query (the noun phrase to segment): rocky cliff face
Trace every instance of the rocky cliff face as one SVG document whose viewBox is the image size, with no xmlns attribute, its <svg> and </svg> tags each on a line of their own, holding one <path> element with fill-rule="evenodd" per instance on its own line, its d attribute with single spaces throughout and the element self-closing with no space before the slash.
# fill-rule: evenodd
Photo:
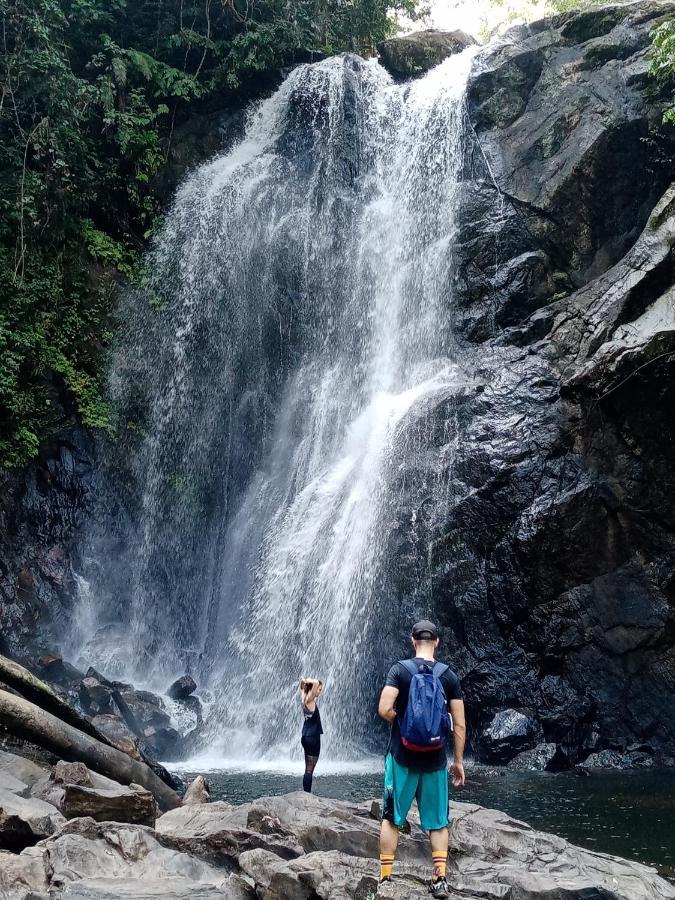
<svg viewBox="0 0 675 900">
<path fill-rule="evenodd" d="M 467 340 L 466 360 L 474 382 L 458 395 L 442 398 L 431 420 L 456 423 L 453 447 L 439 426 L 434 452 L 409 459 L 406 471 L 412 501 L 405 514 L 415 520 L 420 543 L 432 536 L 430 576 L 436 610 L 445 627 L 444 640 L 460 671 L 474 724 L 507 707 L 534 710 L 546 740 L 560 742 L 576 756 L 597 746 L 625 747 L 639 740 L 668 747 L 675 737 L 675 473 L 673 469 L 675 348 L 673 131 L 660 126 L 661 103 L 647 75 L 649 31 L 663 16 L 675 14 L 673 3 L 641 3 L 572 15 L 513 30 L 479 59 L 469 84 L 467 113 L 476 138 L 470 143 L 458 246 L 457 327 Z M 400 576 L 411 605 L 415 605 L 420 551 L 401 529 Z M 439 521 L 419 497 L 432 477 L 447 485 L 451 511 Z"/>
<path fill-rule="evenodd" d="M 675 264 L 673 240 L 675 129 L 660 124 L 663 102 L 647 73 L 649 32 L 662 17 L 675 15 L 673 2 L 644 2 L 569 15 L 513 30 L 478 58 L 468 88 L 467 115 L 471 128 L 456 249 L 455 328 L 463 341 L 468 383 L 459 393 L 439 398 L 408 422 L 412 435 L 423 416 L 426 440 L 422 451 L 416 436 L 401 463 L 401 517 L 392 577 L 401 624 L 430 597 L 443 627 L 444 646 L 463 680 L 471 721 L 478 731 L 503 709 L 517 709 L 533 719 L 532 740 L 559 743 L 574 759 L 605 747 L 623 749 L 637 743 L 668 749 L 675 738 L 675 380 Z M 46 645 L 73 599 L 72 553 L 90 494 L 92 448 L 81 435 L 69 435 L 45 450 L 38 464 L 22 476 L 5 477 L 2 488 L 0 550 L 0 621 L 3 649 L 16 651 L 33 638 Z M 442 484 L 446 502 L 429 503 L 428 484 Z M 400 647 L 404 633 L 394 628 L 388 643 Z"/>
<path fill-rule="evenodd" d="M 95 451 L 92 437 L 80 429 L 71 428 L 45 445 L 35 463 L 22 472 L 0 474 L 0 649 L 4 652 L 20 656 L 51 649 L 67 621 L 76 593 L 76 585 L 73 567 L 78 533 L 89 511 L 93 481 Z"/>
</svg>

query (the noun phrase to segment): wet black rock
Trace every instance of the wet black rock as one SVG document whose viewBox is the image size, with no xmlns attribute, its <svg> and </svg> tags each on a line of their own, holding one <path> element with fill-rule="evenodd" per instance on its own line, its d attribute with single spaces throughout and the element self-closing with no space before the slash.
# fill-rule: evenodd
<svg viewBox="0 0 675 900">
<path fill-rule="evenodd" d="M 585 769 L 634 769 L 653 768 L 656 763 L 653 753 L 634 751 L 622 753 L 614 750 L 607 749 L 590 755 L 579 765 Z"/>
<path fill-rule="evenodd" d="M 80 682 L 79 693 L 79 697 L 82 707 L 87 714 L 92 715 L 112 714 L 112 689 L 101 684 L 96 678 L 90 677 L 86 677 Z"/>
<path fill-rule="evenodd" d="M 36 674 L 50 685 L 55 691 L 72 704 L 77 704 L 79 697 L 80 685 L 84 676 L 82 672 L 70 663 L 66 661 L 59 655 L 48 654 L 39 658 Z"/>
<path fill-rule="evenodd" d="M 178 701 L 185 709 L 190 711 L 195 716 L 195 724 L 200 724 L 203 720 L 203 710 L 201 701 L 197 696 L 191 695 L 179 701 Z"/>
<path fill-rule="evenodd" d="M 661 125 L 662 101 L 648 73 L 651 29 L 673 9 L 668 3 L 644 2 L 614 9 L 609 17 L 600 10 L 586 14 L 568 13 L 556 19 L 513 28 L 478 57 L 468 85 L 467 99 L 471 122 L 481 146 L 472 146 L 470 164 L 476 177 L 466 179 L 459 239 L 456 294 L 460 327 L 472 340 L 483 341 L 498 328 L 520 325 L 534 310 L 590 281 L 620 259 L 638 237 L 652 209 L 671 179 L 674 135 Z M 589 29 L 593 36 L 575 43 L 571 38 L 583 15 L 595 16 L 603 25 Z"/>
<path fill-rule="evenodd" d="M 490 763 L 506 763 L 520 752 L 533 748 L 542 734 L 541 726 L 530 714 L 512 709 L 507 709 L 496 714 L 488 726 L 481 734 L 479 744 L 480 760 Z"/>
<path fill-rule="evenodd" d="M 138 702 L 151 705 L 161 710 L 164 710 L 164 702 L 160 696 L 150 691 L 144 690 L 134 690 L 130 691 L 124 691 L 123 695 L 127 703 L 133 704 L 134 702 Z"/>
<path fill-rule="evenodd" d="M 554 743 L 541 743 L 532 749 L 519 752 L 508 764 L 508 768 L 517 771 L 549 771 L 553 772 L 567 770 L 570 766 L 569 759 L 561 747 Z"/>
<path fill-rule="evenodd" d="M 379 44 L 378 49 L 381 64 L 393 75 L 400 78 L 413 77 L 422 74 L 437 65 L 449 56 L 460 52 L 477 41 L 461 30 L 445 31 L 430 29 L 404 36 L 389 39 Z"/>
<path fill-rule="evenodd" d="M 93 726 L 113 743 L 125 752 L 130 752 L 135 745 L 136 738 L 138 737 L 128 726 L 120 716 L 113 714 L 100 714 L 92 716 L 92 722 Z"/>
<path fill-rule="evenodd" d="M 116 691 L 129 691 L 133 690 L 133 685 L 125 682 L 115 680 L 110 681 L 93 667 L 89 666 L 85 674 L 86 678 L 94 678 L 102 685 Z"/>
<path fill-rule="evenodd" d="M 124 712 L 131 713 L 133 725 L 132 729 L 140 739 L 144 748 L 155 758 L 164 759 L 171 759 L 175 757 L 176 751 L 180 738 L 178 731 L 171 724 L 171 719 L 168 713 L 164 711 L 161 698 L 147 691 L 130 691 L 121 693 L 121 698 L 126 708 Z M 125 716 L 128 726 L 130 721 Z"/>
<path fill-rule="evenodd" d="M 457 235 L 456 324 L 467 343 L 459 361 L 466 366 L 455 388 L 409 416 L 401 442 L 400 525 L 392 543 L 391 589 L 409 615 L 434 613 L 441 624 L 444 652 L 462 678 L 473 744 L 500 709 L 535 709 L 546 742 L 560 744 L 573 765 L 597 751 L 645 741 L 667 753 L 675 741 L 675 418 L 675 315 L 675 196 L 673 192 L 675 129 L 660 124 L 665 99 L 647 75 L 650 29 L 675 9 L 674 3 L 642 2 L 615 8 L 572 14 L 512 30 L 477 59 L 467 90 L 471 123 Z M 406 644 L 403 626 L 390 652 Z"/>
<path fill-rule="evenodd" d="M 197 688 L 197 684 L 191 676 L 186 674 L 173 682 L 166 692 L 171 699 L 178 700 L 184 700 L 193 693 Z"/>
<path fill-rule="evenodd" d="M 77 428 L 70 428 L 44 444 L 36 461 L 22 471 L 0 472 L 0 652 L 21 657 L 42 655 L 46 646 L 57 646 L 58 638 L 73 608 L 77 592 L 73 563 L 76 556 L 77 530 L 86 519 L 93 485 L 94 442 L 92 436 Z"/>
</svg>

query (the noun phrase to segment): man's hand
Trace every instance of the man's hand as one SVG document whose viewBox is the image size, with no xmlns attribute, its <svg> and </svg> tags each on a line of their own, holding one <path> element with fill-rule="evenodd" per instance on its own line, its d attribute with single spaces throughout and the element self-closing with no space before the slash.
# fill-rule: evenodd
<svg viewBox="0 0 675 900">
<path fill-rule="evenodd" d="M 450 768 L 452 775 L 452 779 L 453 787 L 457 788 L 462 787 L 465 783 L 465 775 L 463 763 L 454 761 Z"/>
</svg>

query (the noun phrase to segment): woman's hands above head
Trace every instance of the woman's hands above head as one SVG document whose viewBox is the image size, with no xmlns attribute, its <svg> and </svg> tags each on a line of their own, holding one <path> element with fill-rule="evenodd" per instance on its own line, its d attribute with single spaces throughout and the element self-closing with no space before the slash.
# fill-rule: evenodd
<svg viewBox="0 0 675 900">
<path fill-rule="evenodd" d="M 311 678 L 306 678 L 302 677 L 300 681 L 300 692 L 304 699 L 316 699 L 320 694 L 322 690 L 322 684 L 319 679 Z"/>
</svg>

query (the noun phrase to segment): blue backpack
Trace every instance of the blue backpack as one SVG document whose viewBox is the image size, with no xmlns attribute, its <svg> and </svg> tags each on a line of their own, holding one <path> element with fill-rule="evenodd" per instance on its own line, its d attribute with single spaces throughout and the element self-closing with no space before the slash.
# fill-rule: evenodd
<svg viewBox="0 0 675 900">
<path fill-rule="evenodd" d="M 452 729 L 452 723 L 444 690 L 440 678 L 449 667 L 442 663 L 419 664 L 411 660 L 402 660 L 402 664 L 412 675 L 409 691 L 408 703 L 400 725 L 401 742 L 406 749 L 417 752 L 431 752 L 445 747 Z"/>
</svg>

